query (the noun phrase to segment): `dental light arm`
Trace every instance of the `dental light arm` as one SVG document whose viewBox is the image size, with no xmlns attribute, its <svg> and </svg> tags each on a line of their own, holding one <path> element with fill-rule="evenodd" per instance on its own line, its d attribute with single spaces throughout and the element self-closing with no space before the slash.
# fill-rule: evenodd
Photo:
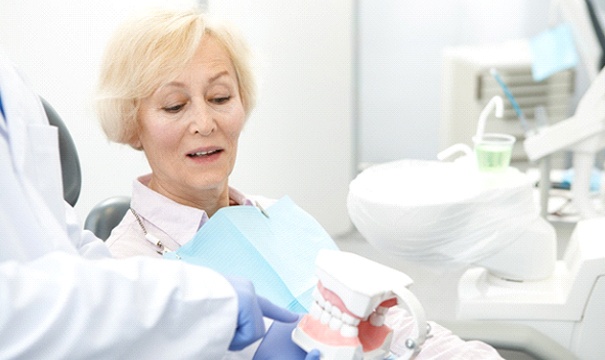
<svg viewBox="0 0 605 360">
<path fill-rule="evenodd" d="M 583 217 L 591 217 L 596 215 L 596 211 L 591 203 L 589 194 L 590 182 L 590 176 L 594 162 L 596 153 L 605 146 L 605 70 L 602 70 L 595 79 L 579 103 L 574 116 L 543 129 L 538 133 L 527 138 L 524 143 L 524 147 L 529 159 L 535 161 L 558 151 L 569 150 L 573 152 L 574 175 L 575 177 L 572 186 L 572 194 L 574 202 Z"/>
<path fill-rule="evenodd" d="M 578 104 L 575 115 L 565 120 L 543 129 L 537 134 L 526 139 L 524 144 L 525 150 L 530 160 L 534 161 L 561 150 L 569 149 L 573 150 L 577 149 L 585 151 L 599 150 L 593 147 L 587 146 L 582 146 L 584 141 L 605 131 L 605 71 L 601 71 L 597 77 L 592 83 Z"/>
</svg>

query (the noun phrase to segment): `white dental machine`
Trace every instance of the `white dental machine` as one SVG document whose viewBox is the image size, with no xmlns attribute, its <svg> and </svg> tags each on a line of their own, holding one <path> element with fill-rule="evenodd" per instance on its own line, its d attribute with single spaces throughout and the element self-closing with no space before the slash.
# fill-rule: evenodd
<svg viewBox="0 0 605 360">
<path fill-rule="evenodd" d="M 457 293 L 450 297 L 457 302 L 456 313 L 452 320 L 478 322 L 487 333 L 502 327 L 501 334 L 508 336 L 506 325 L 514 324 L 535 330 L 572 354 L 567 357 L 561 353 L 557 358 L 605 359 L 605 325 L 605 217 L 591 217 L 578 222 L 562 257 L 557 260 L 557 239 L 554 227 L 541 216 L 535 199 L 533 179 L 512 167 L 493 173 L 480 171 L 472 161 L 474 154 L 470 153 L 455 162 L 404 160 L 373 166 L 362 172 L 351 182 L 348 203 L 350 217 L 359 231 L 370 244 L 386 253 L 401 256 L 404 260 L 437 264 L 466 264 L 470 266 L 458 281 Z M 587 93 L 571 122 L 592 120 L 601 124 L 572 125 L 562 122 L 555 130 L 538 133 L 529 154 L 547 154 L 555 148 L 546 137 L 560 135 L 560 145 L 593 153 L 601 146 L 605 117 L 605 72 L 602 72 Z M 567 143 L 587 129 L 593 129 L 594 133 L 581 137 L 577 143 Z M 591 118 L 582 118 L 581 114 L 591 114 Z"/>
</svg>

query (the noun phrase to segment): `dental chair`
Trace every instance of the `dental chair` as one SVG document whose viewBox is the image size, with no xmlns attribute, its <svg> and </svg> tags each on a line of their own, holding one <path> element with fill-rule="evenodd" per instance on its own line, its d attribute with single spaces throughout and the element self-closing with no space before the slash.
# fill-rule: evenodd
<svg viewBox="0 0 605 360">
<path fill-rule="evenodd" d="M 81 169 L 77 152 L 74 142 L 65 124 L 57 113 L 47 101 L 41 98 L 42 104 L 50 125 L 57 127 L 59 136 L 59 146 L 63 184 L 64 199 L 73 207 L 78 200 L 81 188 Z"/>
<path fill-rule="evenodd" d="M 60 153 L 64 200 L 72 206 L 76 204 L 80 194 L 82 178 L 80 165 L 76 147 L 74 142 L 66 126 L 61 118 L 55 110 L 45 99 L 41 98 L 42 104 L 50 125 L 57 127 L 59 136 L 59 149 Z M 103 240 L 108 238 L 113 228 L 119 223 L 130 206 L 130 198 L 122 196 L 109 198 L 97 204 L 90 212 L 86 219 L 84 228 L 92 231 L 95 235 Z"/>
<path fill-rule="evenodd" d="M 88 215 L 85 221 L 84 228 L 91 231 L 99 238 L 106 241 L 114 227 L 118 225 L 121 220 L 130 207 L 130 197 L 124 196 L 115 196 L 104 200 L 94 206 Z"/>
<path fill-rule="evenodd" d="M 531 328 L 522 325 L 506 324 L 491 324 L 494 326 L 487 326 L 481 322 L 467 321 L 440 321 L 440 323 L 462 338 L 468 340 L 481 340 L 492 345 L 507 359 L 528 360 L 574 359 L 573 355 L 565 348 Z M 63 183 L 64 198 L 70 205 L 74 206 L 78 200 L 81 188 L 81 169 L 77 152 L 74 142 L 67 128 L 57 113 L 45 100 L 41 99 L 50 124 L 59 128 L 59 142 Z M 107 239 L 113 229 L 121 220 L 130 207 L 130 197 L 122 196 L 116 196 L 104 200 L 93 207 L 86 219 L 84 227 L 103 240 Z"/>
</svg>

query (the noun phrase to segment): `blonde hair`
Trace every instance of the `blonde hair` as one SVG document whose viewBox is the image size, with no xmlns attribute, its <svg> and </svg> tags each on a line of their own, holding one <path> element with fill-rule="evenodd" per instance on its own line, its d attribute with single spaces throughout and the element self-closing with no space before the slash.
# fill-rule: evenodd
<svg viewBox="0 0 605 360">
<path fill-rule="evenodd" d="M 212 36 L 224 47 L 232 61 L 237 77 L 240 95 L 246 116 L 250 115 L 255 103 L 256 91 L 249 50 L 243 38 L 235 30 L 215 21 L 195 8 L 187 10 L 156 10 L 144 16 L 132 20 L 119 27 L 107 46 L 101 67 L 97 89 L 96 106 L 101 127 L 110 141 L 127 144 L 135 147 L 138 128 L 137 116 L 140 100 L 151 95 L 156 89 L 176 78 L 192 58 L 204 36 Z"/>
</svg>

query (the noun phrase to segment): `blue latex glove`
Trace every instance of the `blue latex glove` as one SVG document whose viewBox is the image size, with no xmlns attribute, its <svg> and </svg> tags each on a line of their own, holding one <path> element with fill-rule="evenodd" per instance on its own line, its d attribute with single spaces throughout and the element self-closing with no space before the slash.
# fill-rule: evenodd
<svg viewBox="0 0 605 360">
<path fill-rule="evenodd" d="M 319 350 L 314 349 L 310 351 L 305 358 L 305 360 L 320 360 L 320 354 Z"/>
<path fill-rule="evenodd" d="M 254 356 L 253 360 L 275 360 L 279 359 L 298 360 L 320 360 L 320 354 L 318 350 L 313 350 L 307 353 L 290 339 L 293 331 L 296 327 L 299 321 L 287 323 L 274 321 L 265 335 Z"/>
<path fill-rule="evenodd" d="M 229 346 L 229 350 L 234 351 L 240 350 L 260 339 L 265 333 L 265 329 L 263 317 L 267 317 L 280 322 L 287 323 L 296 323 L 298 319 L 298 315 L 275 305 L 265 298 L 256 295 L 252 282 L 243 278 L 227 277 L 227 279 L 231 284 L 235 290 L 238 297 L 238 314 L 236 331 L 234 337 Z"/>
</svg>

